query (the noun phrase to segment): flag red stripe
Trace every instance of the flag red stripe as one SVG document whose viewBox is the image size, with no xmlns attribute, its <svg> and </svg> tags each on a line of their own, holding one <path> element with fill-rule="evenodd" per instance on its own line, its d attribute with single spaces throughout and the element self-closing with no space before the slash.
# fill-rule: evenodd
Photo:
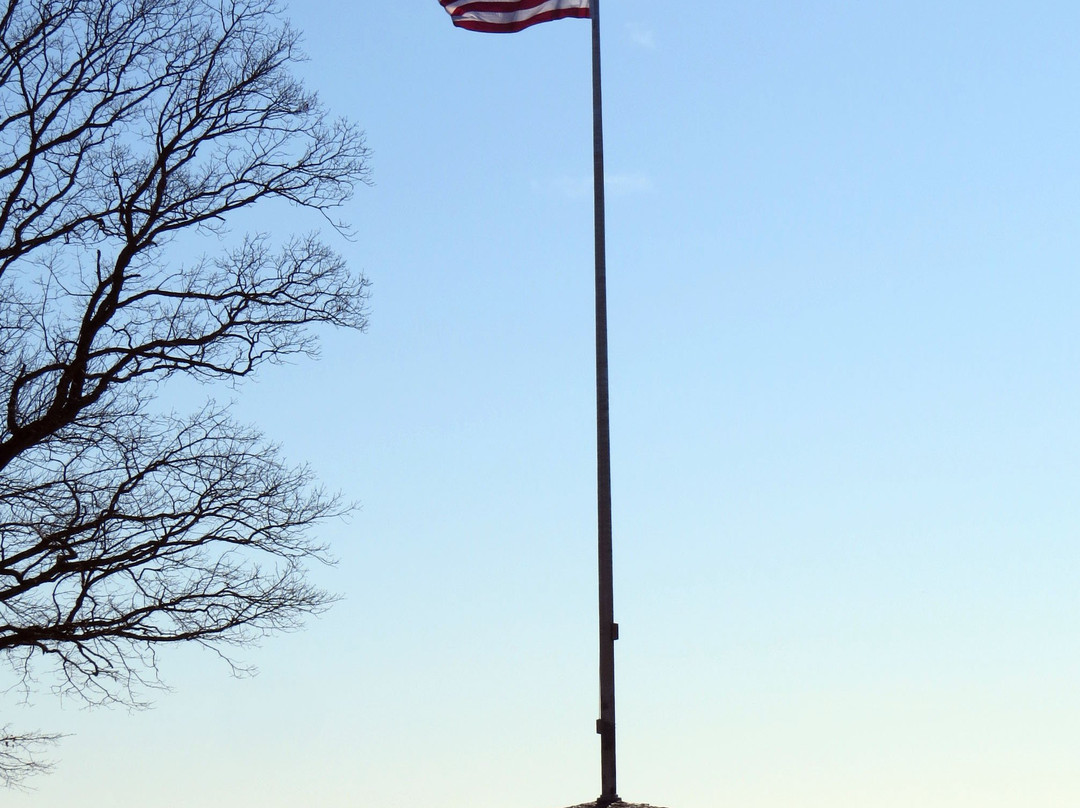
<svg viewBox="0 0 1080 808">
<path fill-rule="evenodd" d="M 480 21 L 453 19 L 454 25 L 464 29 L 481 32 L 500 33 L 513 33 L 536 24 L 562 18 L 589 18 L 589 9 L 564 9 L 541 13 L 527 19 L 508 23 L 500 23 Z"/>
<path fill-rule="evenodd" d="M 549 1 L 547 0 L 463 0 L 440 0 L 444 7 L 453 6 L 447 10 L 454 15 L 475 11 L 497 13 L 511 13 L 537 7 Z"/>
<path fill-rule="evenodd" d="M 565 18 L 589 18 L 590 13 L 588 0 L 439 0 L 450 15 L 455 26 L 469 30 L 496 33 L 512 33 L 539 23 Z"/>
</svg>

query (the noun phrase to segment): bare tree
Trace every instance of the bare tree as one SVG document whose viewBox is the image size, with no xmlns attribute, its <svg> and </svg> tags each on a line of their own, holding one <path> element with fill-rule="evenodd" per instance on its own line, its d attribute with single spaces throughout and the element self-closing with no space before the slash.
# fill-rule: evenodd
<svg viewBox="0 0 1080 808">
<path fill-rule="evenodd" d="M 52 762 L 42 758 L 42 751 L 61 736 L 53 734 L 46 734 L 38 732 L 15 734 L 7 727 L 1 727 L 0 732 L 0 787 L 19 787 L 28 776 L 49 771 L 52 767 Z"/>
<path fill-rule="evenodd" d="M 351 123 L 332 119 L 291 72 L 302 54 L 273 0 L 7 0 L 0 18 L 0 654 L 26 688 L 48 675 L 54 689 L 94 702 L 138 703 L 143 685 L 156 683 L 155 648 L 184 640 L 223 650 L 290 627 L 327 605 L 331 597 L 307 581 L 305 563 L 326 558 L 325 548 L 310 538 L 310 526 L 342 509 L 315 485 L 307 469 L 289 466 L 257 432 L 239 426 L 213 403 L 185 418 L 159 405 L 162 385 L 178 374 L 208 381 L 246 377 L 265 363 L 315 351 L 312 325 L 364 328 L 366 280 L 349 274 L 342 259 L 313 235 L 277 242 L 265 235 L 248 236 L 214 255 L 179 263 L 196 235 L 217 247 L 230 213 L 275 198 L 328 215 L 367 177 L 363 136 Z M 36 747 L 51 736 L 0 731 L 0 783 L 10 783 L 41 764 Z"/>
</svg>

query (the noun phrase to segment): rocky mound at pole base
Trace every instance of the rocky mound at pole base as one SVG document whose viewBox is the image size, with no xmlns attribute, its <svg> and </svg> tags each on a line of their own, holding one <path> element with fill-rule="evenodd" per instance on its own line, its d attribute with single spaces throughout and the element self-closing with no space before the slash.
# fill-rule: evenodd
<svg viewBox="0 0 1080 808">
<path fill-rule="evenodd" d="M 660 808 L 659 806 L 655 806 L 639 803 L 628 803 L 623 801 L 619 801 L 614 803 L 609 803 L 608 808 Z M 598 802 L 596 801 L 586 803 L 568 807 L 570 808 L 597 808 Z"/>
</svg>

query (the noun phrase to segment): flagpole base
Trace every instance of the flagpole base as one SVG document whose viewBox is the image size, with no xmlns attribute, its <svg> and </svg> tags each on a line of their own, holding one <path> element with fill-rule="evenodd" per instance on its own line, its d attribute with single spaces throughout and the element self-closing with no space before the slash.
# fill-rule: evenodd
<svg viewBox="0 0 1080 808">
<path fill-rule="evenodd" d="M 660 808 L 660 806 L 654 806 L 642 803 L 628 803 L 615 796 L 612 801 L 606 801 L 611 798 L 602 797 L 595 801 L 569 807 L 571 808 Z"/>
</svg>

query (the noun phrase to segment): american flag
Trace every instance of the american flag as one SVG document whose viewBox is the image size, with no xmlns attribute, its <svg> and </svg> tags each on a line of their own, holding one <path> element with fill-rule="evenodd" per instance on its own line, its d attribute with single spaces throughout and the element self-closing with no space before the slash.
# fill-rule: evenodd
<svg viewBox="0 0 1080 808">
<path fill-rule="evenodd" d="M 519 31 L 534 24 L 567 17 L 586 18 L 590 16 L 589 0 L 439 0 L 451 16 L 455 26 L 474 31 L 498 33 L 509 33 Z"/>
</svg>

